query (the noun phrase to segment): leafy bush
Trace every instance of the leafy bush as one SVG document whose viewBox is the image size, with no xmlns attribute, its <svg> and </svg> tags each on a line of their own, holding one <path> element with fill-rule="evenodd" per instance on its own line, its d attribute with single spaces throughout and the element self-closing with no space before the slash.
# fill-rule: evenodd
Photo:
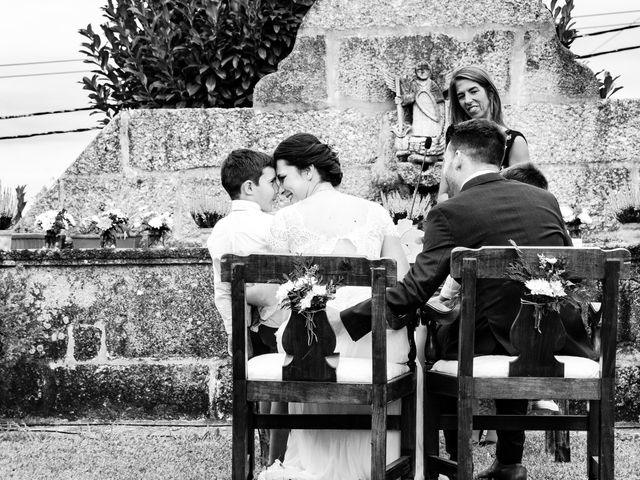
<svg viewBox="0 0 640 480">
<path fill-rule="evenodd" d="M 629 366 L 619 368 L 617 372 L 616 391 L 616 419 L 633 421 L 635 422 L 640 421 L 640 366 Z"/>
<path fill-rule="evenodd" d="M 568 49 L 577 36 L 577 30 L 574 28 L 575 22 L 572 17 L 572 11 L 574 7 L 574 3 L 573 0 L 565 0 L 565 5 L 562 7 L 556 5 L 558 0 L 552 0 L 548 8 L 552 14 L 554 20 L 557 36 L 562 45 Z"/>
<path fill-rule="evenodd" d="M 104 39 L 89 25 L 79 33 L 86 38 L 81 51 L 88 57 L 85 62 L 96 66 L 92 77 L 83 77 L 83 88 L 91 92 L 88 96 L 97 109 L 106 113 L 105 123 L 122 108 L 166 108 L 251 107 L 254 85 L 265 75 L 275 71 L 279 62 L 292 50 L 299 25 L 314 0 L 153 0 L 108 0 L 103 10 L 107 23 L 101 25 Z"/>
</svg>

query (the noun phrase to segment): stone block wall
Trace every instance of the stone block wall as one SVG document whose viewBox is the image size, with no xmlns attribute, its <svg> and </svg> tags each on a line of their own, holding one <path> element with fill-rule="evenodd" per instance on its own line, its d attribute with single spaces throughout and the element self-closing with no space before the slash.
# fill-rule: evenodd
<svg viewBox="0 0 640 480">
<path fill-rule="evenodd" d="M 7 285 L 22 285 L 9 292 L 22 316 L 23 359 L 0 375 L 0 417 L 42 416 L 105 419 L 201 418 L 228 419 L 231 413 L 231 363 L 226 351 L 226 334 L 213 302 L 212 272 L 207 249 L 189 249 L 141 250 L 25 251 L 0 252 L 0 292 Z M 632 281 L 623 284 L 619 321 L 618 356 L 619 377 L 617 391 L 618 419 L 636 421 L 640 405 L 626 394 L 640 389 L 640 306 L 637 295 L 640 275 L 640 249 L 632 250 Z M 5 338 L 7 325 L 7 304 L 0 303 L 0 338 Z"/>
<path fill-rule="evenodd" d="M 213 301 L 213 283 L 209 255 L 205 249 L 169 250 L 160 251 L 144 250 L 20 251 L 8 252 L 0 256 L 0 281 L 6 282 L 10 277 L 26 285 L 26 295 L 18 307 L 34 325 L 24 333 L 28 339 L 24 353 L 30 361 L 27 365 L 20 363 L 2 381 L 0 408 L 4 415 L 40 414 L 105 418 L 150 418 L 203 417 L 223 418 L 230 413 L 229 374 L 225 332 Z"/>
</svg>

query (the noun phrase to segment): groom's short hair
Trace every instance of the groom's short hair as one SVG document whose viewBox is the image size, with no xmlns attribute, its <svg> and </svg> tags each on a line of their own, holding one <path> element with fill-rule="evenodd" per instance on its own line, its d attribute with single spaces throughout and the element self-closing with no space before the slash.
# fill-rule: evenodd
<svg viewBox="0 0 640 480">
<path fill-rule="evenodd" d="M 451 147 L 455 150 L 460 150 L 477 162 L 500 166 L 504 155 L 505 150 L 506 138 L 500 127 L 494 122 L 490 120 L 480 119 L 472 119 L 454 125 L 450 141 Z"/>
<path fill-rule="evenodd" d="M 223 187 L 232 199 L 236 199 L 240 193 L 241 186 L 245 181 L 250 180 L 258 184 L 264 168 L 269 167 L 274 168 L 274 162 L 273 157 L 265 153 L 248 149 L 238 149 L 232 151 L 223 162 L 221 166 L 221 182 Z"/>
</svg>

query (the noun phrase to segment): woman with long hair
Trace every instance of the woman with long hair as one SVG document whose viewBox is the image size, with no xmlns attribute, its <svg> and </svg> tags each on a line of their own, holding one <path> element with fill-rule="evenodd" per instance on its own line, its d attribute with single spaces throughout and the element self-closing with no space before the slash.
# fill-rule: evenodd
<svg viewBox="0 0 640 480">
<path fill-rule="evenodd" d="M 489 74 L 479 66 L 464 66 L 454 71 L 451 77 L 448 90 L 450 125 L 446 133 L 447 144 L 455 124 L 472 119 L 485 119 L 492 120 L 500 126 L 506 137 L 506 145 L 504 154 L 499 167 L 504 168 L 521 163 L 529 162 L 529 153 L 526 139 L 521 132 L 508 128 L 504 121 L 500 96 Z M 445 181 L 441 181 L 438 197 L 441 200 L 448 198 L 448 187 Z"/>
</svg>

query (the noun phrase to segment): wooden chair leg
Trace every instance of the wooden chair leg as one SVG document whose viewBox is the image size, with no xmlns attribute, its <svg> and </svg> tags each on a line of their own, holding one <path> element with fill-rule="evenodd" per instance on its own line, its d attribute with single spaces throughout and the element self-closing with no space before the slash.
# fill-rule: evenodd
<svg viewBox="0 0 640 480">
<path fill-rule="evenodd" d="M 234 381 L 233 400 L 232 447 L 232 480 L 247 480 L 249 473 L 247 469 L 247 456 L 249 452 L 249 447 L 253 445 L 253 439 L 249 440 L 248 431 L 248 426 L 249 406 L 246 400 L 246 381 Z"/>
<path fill-rule="evenodd" d="M 587 438 L 587 464 L 588 480 L 597 480 L 599 477 L 600 443 L 600 401 L 589 401 L 589 410 Z"/>
<path fill-rule="evenodd" d="M 440 414 L 440 400 L 435 394 L 427 394 L 426 385 L 424 390 L 423 405 L 424 421 L 423 430 L 424 474 L 425 480 L 438 480 L 438 470 L 430 459 L 429 456 L 439 456 L 439 441 L 438 418 Z"/>
<path fill-rule="evenodd" d="M 602 400 L 600 403 L 600 466 L 599 470 L 600 476 L 600 480 L 610 479 L 614 479 L 614 444 L 615 440 L 614 433 L 614 412 L 613 389 L 613 378 L 603 378 L 602 381 Z"/>
<path fill-rule="evenodd" d="M 372 441 L 371 458 L 371 480 L 382 480 L 386 478 L 386 424 L 387 420 L 386 401 L 386 385 L 373 384 L 372 419 L 372 424 L 371 437 Z"/>
<path fill-rule="evenodd" d="M 473 410 L 473 399 L 468 397 L 463 397 L 458 400 L 458 441 L 458 479 L 473 479 L 472 438 Z"/>
<path fill-rule="evenodd" d="M 412 479 L 415 477 L 416 453 L 416 393 L 403 397 L 402 401 L 401 424 L 401 456 L 409 456 L 411 460 L 411 466 L 410 471 L 403 478 Z"/>
</svg>

